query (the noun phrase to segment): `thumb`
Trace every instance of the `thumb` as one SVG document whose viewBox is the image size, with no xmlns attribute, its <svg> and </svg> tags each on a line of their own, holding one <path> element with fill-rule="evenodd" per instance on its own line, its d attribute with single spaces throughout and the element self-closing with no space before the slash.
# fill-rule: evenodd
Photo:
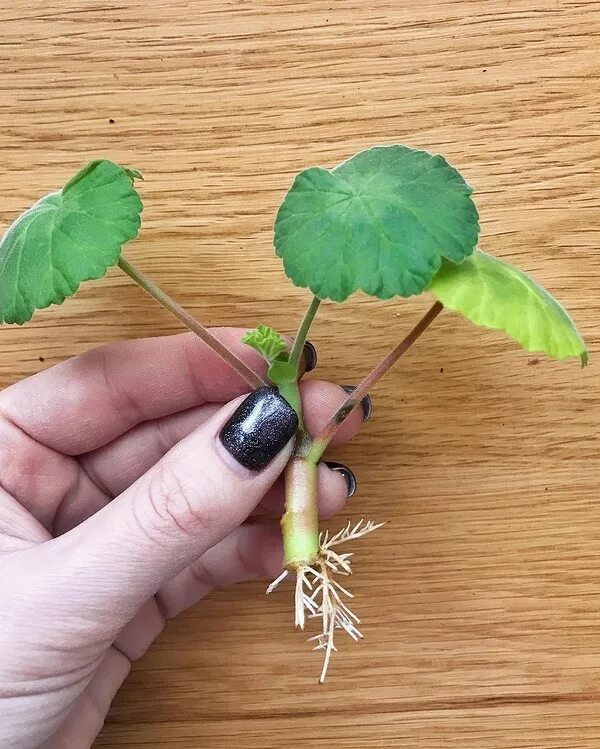
<svg viewBox="0 0 600 749">
<path fill-rule="evenodd" d="M 68 605 L 77 617 L 96 623 L 105 622 L 108 628 L 118 630 L 161 585 L 221 540 L 245 520 L 284 468 L 292 451 L 292 439 L 298 424 L 297 416 L 285 399 L 270 387 L 263 387 L 227 405 L 187 438 L 179 443 L 158 463 L 114 501 L 72 531 L 44 545 L 59 567 L 63 616 Z"/>
</svg>

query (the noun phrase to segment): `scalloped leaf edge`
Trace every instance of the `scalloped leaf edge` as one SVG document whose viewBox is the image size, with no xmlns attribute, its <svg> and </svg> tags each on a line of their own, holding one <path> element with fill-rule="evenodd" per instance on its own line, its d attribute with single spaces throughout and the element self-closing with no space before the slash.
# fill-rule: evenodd
<svg viewBox="0 0 600 749">
<path fill-rule="evenodd" d="M 459 314 L 479 326 L 502 331 L 520 345 L 523 349 L 532 353 L 541 353 L 557 360 L 563 360 L 573 357 L 579 357 L 583 369 L 588 363 L 588 351 L 584 341 L 573 320 L 563 306 L 543 287 L 527 274 L 515 266 L 478 249 L 472 255 L 465 259 L 461 264 L 457 265 L 447 262 L 443 263 L 440 270 L 427 289 L 448 309 Z M 436 281 L 451 269 L 459 274 L 476 262 L 478 257 L 484 257 L 491 260 L 500 267 L 505 267 L 532 290 L 537 293 L 538 297 L 553 307 L 569 328 L 569 334 L 575 339 L 571 342 L 572 350 L 563 354 L 553 353 L 539 346 L 530 345 L 522 340 L 514 331 L 514 327 L 510 325 L 495 324 L 485 320 L 476 312 L 469 314 L 457 303 L 449 300 L 447 294 L 441 294 L 435 289 Z M 576 345 L 575 340 L 581 345 Z"/>
</svg>

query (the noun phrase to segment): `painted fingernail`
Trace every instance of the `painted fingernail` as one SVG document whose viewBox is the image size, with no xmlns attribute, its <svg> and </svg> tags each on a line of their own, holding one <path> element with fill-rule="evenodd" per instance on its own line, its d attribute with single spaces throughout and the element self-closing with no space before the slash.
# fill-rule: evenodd
<svg viewBox="0 0 600 749">
<path fill-rule="evenodd" d="M 303 353 L 305 365 L 305 371 L 309 372 L 315 369 L 317 365 L 318 358 L 317 351 L 315 347 L 310 341 L 306 341 L 304 346 Z"/>
<path fill-rule="evenodd" d="M 346 465 L 335 462 L 326 462 L 326 464 L 331 470 L 341 473 L 345 480 L 347 485 L 347 498 L 353 497 L 357 489 L 357 482 L 354 474 Z"/>
<path fill-rule="evenodd" d="M 373 409 L 371 397 L 367 394 L 361 401 L 361 406 L 363 410 L 363 421 L 367 421 L 371 417 Z M 356 390 L 356 386 L 350 385 L 342 385 L 341 388 L 350 394 Z"/>
<path fill-rule="evenodd" d="M 278 392 L 270 387 L 264 386 L 251 393 L 240 405 L 221 430 L 219 436 L 222 444 L 238 463 L 248 469 L 259 470 L 264 469 L 283 448 L 293 436 L 298 426 L 298 419 L 294 410 Z"/>
</svg>

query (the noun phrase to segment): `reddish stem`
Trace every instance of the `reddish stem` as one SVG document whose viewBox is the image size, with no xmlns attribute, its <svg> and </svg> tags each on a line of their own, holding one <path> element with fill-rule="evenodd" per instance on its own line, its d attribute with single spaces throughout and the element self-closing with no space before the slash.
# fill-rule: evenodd
<svg viewBox="0 0 600 749">
<path fill-rule="evenodd" d="M 340 407 L 325 426 L 313 440 L 313 445 L 310 451 L 310 459 L 318 460 L 333 437 L 347 417 L 361 402 L 376 382 L 387 372 L 421 335 L 439 314 L 443 310 L 443 305 L 439 301 L 434 304 L 417 324 L 409 333 L 363 380 Z"/>
<path fill-rule="evenodd" d="M 158 302 L 169 311 L 219 355 L 223 359 L 254 389 L 267 383 L 244 362 L 225 346 L 188 312 L 170 297 L 152 281 L 121 256 L 118 262 L 118 266 Z"/>
</svg>

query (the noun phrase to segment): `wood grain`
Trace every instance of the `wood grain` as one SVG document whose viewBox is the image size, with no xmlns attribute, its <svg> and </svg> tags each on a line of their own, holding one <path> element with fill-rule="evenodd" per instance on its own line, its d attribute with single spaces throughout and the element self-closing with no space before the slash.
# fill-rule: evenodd
<svg viewBox="0 0 600 749">
<path fill-rule="evenodd" d="M 41 194 L 59 185 L 90 156 L 105 156 L 137 167 L 146 174 L 144 231 L 127 255 L 209 325 L 269 323 L 293 331 L 307 297 L 287 283 L 272 250 L 272 217 L 295 172 L 310 164 L 333 165 L 368 144 L 401 142 L 444 153 L 477 189 L 484 248 L 531 271 L 566 304 L 589 342 L 592 365 L 586 370 L 524 354 L 494 332 L 480 332 L 447 313 L 374 394 L 375 416 L 358 438 L 336 456 L 355 468 L 361 487 L 347 514 L 390 521 L 378 536 L 357 545 L 356 605 L 363 618 L 366 641 L 336 657 L 327 685 L 317 689 L 318 659 L 291 628 L 289 592 L 265 599 L 262 584 L 219 592 L 171 624 L 148 656 L 138 663 L 113 708 L 97 747 L 250 748 L 288 747 L 518 749 L 596 749 L 600 744 L 600 560 L 598 332 L 600 189 L 599 90 L 600 4 L 595 0 L 452 0 L 417 3 L 400 0 L 247 0 L 62 1 L 59 10 L 38 2 L 14 0 L 0 11 L 0 220 L 3 226 Z M 178 331 L 178 325 L 115 271 L 103 282 L 89 284 L 64 308 L 42 312 L 29 327 L 0 331 L 0 383 L 4 385 L 108 340 Z M 320 353 L 319 376 L 353 383 L 416 319 L 429 300 L 376 304 L 358 295 L 343 306 L 325 305 L 312 335 Z"/>
</svg>

